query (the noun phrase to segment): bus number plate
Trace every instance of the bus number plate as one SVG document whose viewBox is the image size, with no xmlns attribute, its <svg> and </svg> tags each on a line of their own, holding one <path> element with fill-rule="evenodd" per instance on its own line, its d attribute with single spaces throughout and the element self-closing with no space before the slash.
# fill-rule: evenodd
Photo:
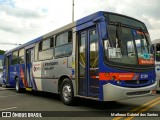
<svg viewBox="0 0 160 120">
<path fill-rule="evenodd" d="M 141 73 L 140 78 L 148 78 L 148 74 L 142 74 Z"/>
</svg>

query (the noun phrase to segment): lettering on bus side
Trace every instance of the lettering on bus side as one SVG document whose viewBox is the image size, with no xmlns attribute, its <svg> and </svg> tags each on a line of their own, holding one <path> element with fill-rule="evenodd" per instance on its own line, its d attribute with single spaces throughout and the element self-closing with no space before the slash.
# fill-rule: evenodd
<svg viewBox="0 0 160 120">
<path fill-rule="evenodd" d="M 48 62 L 43 64 L 46 66 L 51 66 L 58 65 L 58 62 Z"/>
<path fill-rule="evenodd" d="M 44 70 L 53 70 L 55 65 L 58 65 L 58 62 L 46 62 L 45 64 L 44 62 L 44 67 L 45 65 Z"/>
</svg>

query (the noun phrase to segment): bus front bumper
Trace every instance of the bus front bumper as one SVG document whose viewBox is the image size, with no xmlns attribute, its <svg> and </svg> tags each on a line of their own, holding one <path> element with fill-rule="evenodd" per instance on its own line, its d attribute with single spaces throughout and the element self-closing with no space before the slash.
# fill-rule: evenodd
<svg viewBox="0 0 160 120">
<path fill-rule="evenodd" d="M 156 90 L 157 82 L 157 80 L 155 83 L 149 86 L 138 88 L 129 88 L 117 86 L 109 83 L 104 85 L 103 86 L 103 101 L 114 101 L 126 99 L 137 97 L 143 96 L 152 95 L 152 91 L 155 90 Z"/>
</svg>

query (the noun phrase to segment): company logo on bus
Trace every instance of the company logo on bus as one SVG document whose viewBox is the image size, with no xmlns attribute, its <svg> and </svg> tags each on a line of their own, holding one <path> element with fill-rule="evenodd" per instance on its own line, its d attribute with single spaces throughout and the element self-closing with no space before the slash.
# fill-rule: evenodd
<svg viewBox="0 0 160 120">
<path fill-rule="evenodd" d="M 40 70 L 42 68 L 38 67 L 34 67 L 34 72 Z"/>
<path fill-rule="evenodd" d="M 41 64 L 33 64 L 33 71 L 35 72 L 41 69 Z"/>
</svg>

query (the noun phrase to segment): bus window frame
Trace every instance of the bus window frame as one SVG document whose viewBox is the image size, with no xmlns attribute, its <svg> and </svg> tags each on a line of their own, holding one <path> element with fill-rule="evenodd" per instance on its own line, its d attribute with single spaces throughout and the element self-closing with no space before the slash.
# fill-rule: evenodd
<svg viewBox="0 0 160 120">
<path fill-rule="evenodd" d="M 54 57 L 55 59 L 58 59 L 58 58 L 70 57 L 72 55 L 73 52 L 73 30 L 72 29 L 69 29 L 62 32 L 61 32 L 55 35 L 55 39 L 54 39 Z M 69 39 L 67 38 L 68 39 L 68 43 L 63 44 L 56 46 L 56 41 L 57 39 L 56 38 L 57 38 L 57 36 L 61 35 L 62 34 L 66 32 L 68 32 L 69 33 L 69 31 L 71 32 L 72 35 L 71 42 L 69 42 Z M 55 55 L 55 50 L 56 48 L 61 47 L 66 45 L 71 45 L 72 46 L 72 50 L 71 53 L 68 54 L 65 54 L 65 55 L 58 55 L 57 56 Z M 68 36 L 68 37 L 70 37 Z"/>
<path fill-rule="evenodd" d="M 37 56 L 37 60 L 36 61 L 41 61 L 50 60 L 54 58 L 54 35 L 51 36 L 46 38 L 42 40 L 41 41 L 36 43 L 37 45 L 38 43 L 38 49 Z M 39 59 L 39 54 L 42 52 L 44 52 L 48 50 L 52 50 L 53 52 L 52 53 L 52 57 L 45 59 Z M 49 48 L 45 49 L 43 49 L 43 42 L 46 41 L 49 40 L 50 41 L 49 44 L 50 42 Z M 53 38 L 53 47 L 51 47 L 51 38 Z M 41 43 L 41 48 L 42 48 L 40 51 L 40 45 Z M 34 51 L 35 49 L 36 44 L 34 47 Z M 35 61 L 35 57 L 34 60 Z M 34 52 L 35 54 L 35 51 Z M 34 54 L 34 56 L 35 56 L 35 55 Z"/>
<path fill-rule="evenodd" d="M 19 52 L 19 50 L 15 50 L 17 51 L 13 51 L 11 55 L 12 55 L 11 63 L 11 67 L 12 66 L 19 64 L 18 61 L 19 56 L 18 58 Z M 16 64 L 14 63 L 13 65 L 13 59 L 16 59 Z M 14 53 L 17 52 L 17 57 L 14 57 Z"/>
<path fill-rule="evenodd" d="M 25 48 L 22 48 L 18 50 L 18 64 L 25 64 L 25 53 Z M 22 63 L 20 63 L 20 58 L 22 58 L 23 56 L 23 60 L 24 62 Z M 20 55 L 20 51 L 23 50 L 23 55 Z"/>
</svg>

